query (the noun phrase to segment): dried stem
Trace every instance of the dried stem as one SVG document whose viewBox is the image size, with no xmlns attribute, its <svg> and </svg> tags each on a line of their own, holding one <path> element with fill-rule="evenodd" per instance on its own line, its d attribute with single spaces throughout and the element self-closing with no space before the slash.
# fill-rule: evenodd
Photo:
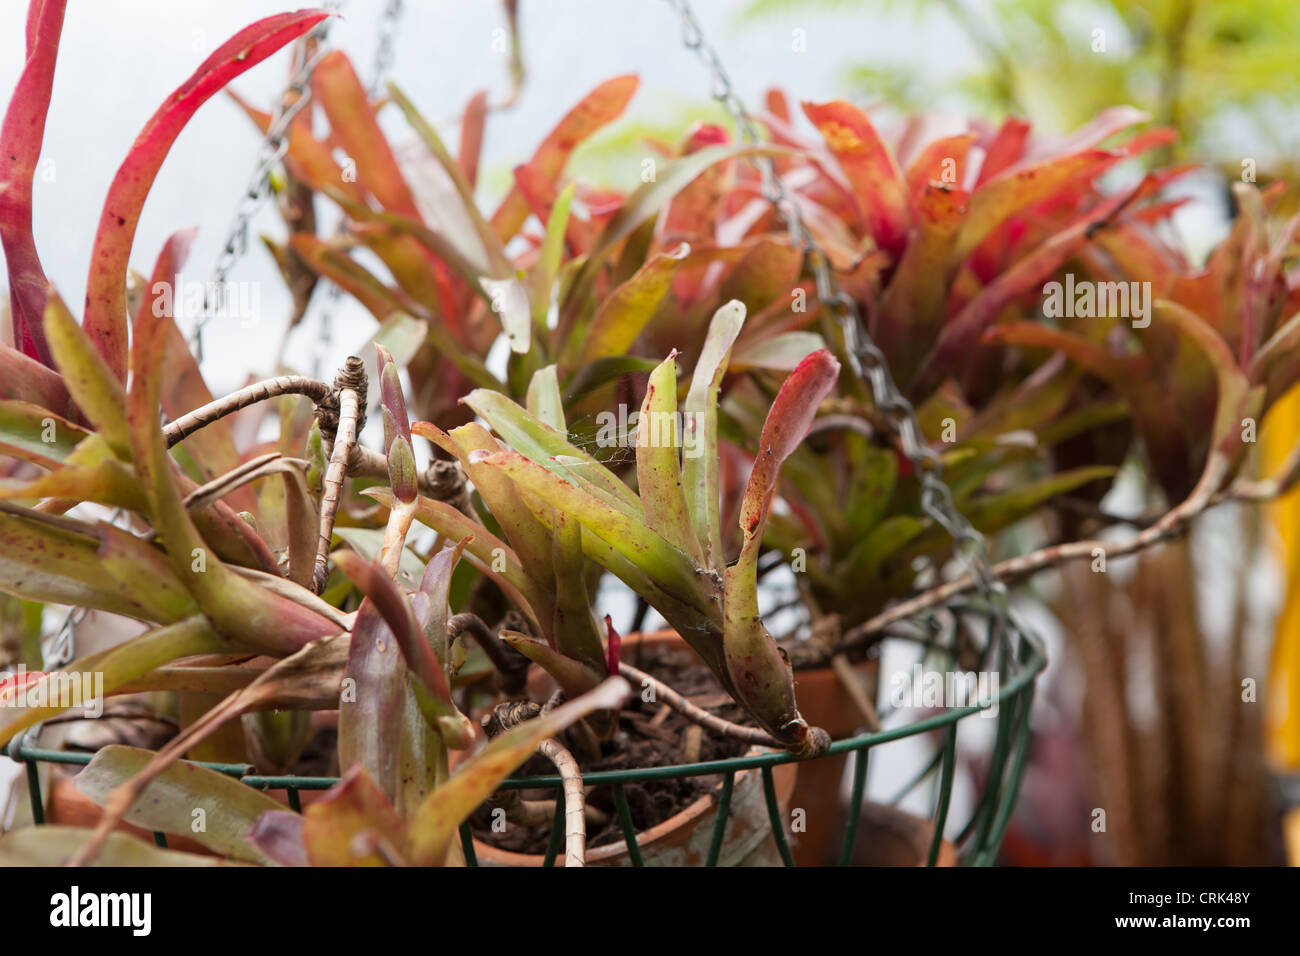
<svg viewBox="0 0 1300 956">
<path fill-rule="evenodd" d="M 508 694 L 517 694 L 523 690 L 530 662 L 528 658 L 506 645 L 481 618 L 471 612 L 463 612 L 452 616 L 447 623 L 449 641 L 461 636 L 471 636 L 479 645 L 491 662 L 501 678 L 501 690 Z"/>
<path fill-rule="evenodd" d="M 186 414 L 163 427 L 167 447 L 172 447 L 200 429 L 246 407 L 278 396 L 295 394 L 305 396 L 318 406 L 330 403 L 334 391 L 326 382 L 302 376 L 282 376 L 249 385 Z M 464 474 L 457 462 L 437 460 L 433 462 L 425 473 L 420 476 L 420 493 L 429 498 L 448 502 L 469 516 L 474 517 Z M 357 477 L 383 479 L 388 478 L 388 466 L 385 454 L 354 443 L 347 461 L 347 475 Z"/>
<path fill-rule="evenodd" d="M 1241 482 L 1223 491 L 1217 491 L 1227 477 L 1229 463 L 1220 456 L 1212 456 L 1199 482 L 1187 499 L 1169 511 L 1158 521 L 1127 539 L 1119 542 L 1085 540 L 1050 546 L 1028 554 L 998 563 L 991 569 L 994 577 L 1006 583 L 1017 581 L 1041 570 L 1071 561 L 1103 556 L 1108 560 L 1134 554 L 1182 534 L 1190 522 L 1211 507 L 1231 500 L 1262 501 L 1285 492 L 1300 474 L 1300 446 L 1296 446 L 1276 478 L 1257 482 Z M 847 632 L 840 649 L 847 649 L 868 641 L 873 634 L 976 588 L 978 583 L 969 575 L 964 575 L 893 606 Z"/>
<path fill-rule="evenodd" d="M 562 779 L 565 805 L 565 832 L 566 846 L 565 867 L 583 867 L 585 863 L 586 822 L 585 817 L 585 796 L 579 766 L 571 753 L 554 739 L 547 739 L 539 745 L 538 750 L 552 762 Z"/>
<path fill-rule="evenodd" d="M 664 683 L 625 662 L 620 661 L 618 670 L 632 681 L 644 685 L 648 682 L 653 689 L 657 700 L 661 700 L 684 717 L 714 733 L 751 743 L 784 750 L 784 746 L 762 730 L 733 723 L 717 716 L 691 703 L 683 696 Z"/>
<path fill-rule="evenodd" d="M 332 393 L 329 383 L 303 376 L 281 376 L 252 384 L 213 401 L 182 416 L 164 427 L 164 437 L 169 448 L 198 430 L 245 407 L 282 395 L 293 394 L 304 395 L 318 405 Z"/>
<path fill-rule="evenodd" d="M 389 518 L 385 528 L 385 536 L 380 556 L 380 564 L 390 577 L 396 578 L 400 567 L 400 562 L 407 536 L 415 515 L 414 505 L 395 501 L 389 513 Z"/>
<path fill-rule="evenodd" d="M 554 738 L 542 742 L 537 749 L 552 762 L 561 778 L 565 805 L 565 867 L 585 867 L 586 817 L 585 796 L 579 766 L 573 755 Z M 491 714 L 484 718 L 484 725 L 490 737 L 541 714 L 544 709 L 532 701 L 516 701 L 498 705 Z M 557 701 L 553 696 L 547 710 Z"/>
<path fill-rule="evenodd" d="M 357 392 L 350 388 L 342 388 L 339 394 L 339 422 L 330 461 L 324 478 L 320 519 L 320 534 L 317 549 L 313 582 L 316 593 L 321 593 L 328 578 L 328 555 L 332 539 L 333 528 L 345 478 L 350 451 L 355 443 L 359 410 L 359 401 Z"/>
<path fill-rule="evenodd" d="M 873 733 L 880 731 L 881 727 L 876 708 L 865 692 L 862 684 L 845 654 L 837 653 L 831 659 L 832 668 L 862 716 L 867 730 Z"/>
</svg>

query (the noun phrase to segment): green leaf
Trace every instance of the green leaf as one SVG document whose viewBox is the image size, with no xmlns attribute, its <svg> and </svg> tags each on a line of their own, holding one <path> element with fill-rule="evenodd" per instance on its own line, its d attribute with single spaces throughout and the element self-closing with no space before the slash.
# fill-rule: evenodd
<svg viewBox="0 0 1300 956">
<path fill-rule="evenodd" d="M 193 763 L 181 761 L 170 766 L 149 783 L 126 814 L 125 821 L 147 829 L 189 837 L 223 856 L 265 865 L 271 862 L 245 839 L 260 813 L 281 809 L 280 804 L 269 796 L 222 773 Z M 80 792 L 102 807 L 111 792 L 143 769 L 155 756 L 154 752 L 130 746 L 110 745 L 99 750 L 88 765 L 73 779 Z M 196 812 L 201 810 L 203 827 L 196 827 Z"/>
<path fill-rule="evenodd" d="M 695 565 L 690 558 L 644 522 L 613 507 L 594 495 L 513 451 L 504 450 L 481 459 L 506 473 L 525 494 L 532 494 L 562 514 L 578 520 L 584 527 L 604 540 L 664 589 L 683 601 L 704 600 L 704 583 Z"/>
<path fill-rule="evenodd" d="M 575 277 L 566 297 L 557 331 L 560 341 L 567 341 L 579 311 L 590 295 L 599 271 L 618 244 L 665 208 L 670 199 L 714 164 L 739 157 L 758 155 L 778 155 L 788 152 L 784 149 L 766 146 L 717 146 L 703 149 L 680 158 L 660 168 L 655 181 L 643 184 L 625 199 L 619 210 L 606 224 Z"/>
<path fill-rule="evenodd" d="M 432 426 L 419 426 L 417 433 L 423 434 L 457 457 L 483 501 L 498 523 L 522 565 L 523 572 L 545 592 L 555 592 L 551 535 L 524 502 L 512 482 L 495 470 L 473 459 L 476 452 L 492 453 L 501 450 L 500 444 L 478 423 L 473 422 L 453 430 L 451 435 L 439 439 Z M 535 606 L 537 612 L 550 617 L 551 601 Z"/>
<path fill-rule="evenodd" d="M 62 867 L 69 863 L 94 834 L 93 829 L 61 825 L 47 824 L 42 826 L 25 827 L 0 836 L 0 867 Z M 122 868 L 133 867 L 202 867 L 231 865 L 220 858 L 160 848 L 127 834 L 114 832 L 108 835 L 101 850 L 88 866 Z"/>
<path fill-rule="evenodd" d="M 599 671 L 573 656 L 565 654 L 536 639 L 511 631 L 502 631 L 500 636 L 504 642 L 530 659 L 548 673 L 559 685 L 567 697 L 573 698 L 594 688 L 605 675 L 603 664 Z"/>
<path fill-rule="evenodd" d="M 570 406 L 609 382 L 628 374 L 651 371 L 658 364 L 655 360 L 630 356 L 612 356 L 596 360 L 577 369 L 565 384 L 564 396 L 565 404 Z"/>
<path fill-rule="evenodd" d="M 730 368 L 735 371 L 753 368 L 791 371 L 808 355 L 826 347 L 824 340 L 820 334 L 804 331 L 793 331 L 759 339 L 741 348 L 730 358 Z"/>
<path fill-rule="evenodd" d="M 737 563 L 726 568 L 724 600 L 724 654 L 736 697 L 759 723 L 781 743 L 796 752 L 805 753 L 813 749 L 809 726 L 800 716 L 795 701 L 790 667 L 761 620 L 758 604 L 757 565 L 766 518 L 776 491 L 780 465 L 804 439 L 822 400 L 834 386 L 840 366 L 829 351 L 822 350 L 807 357 L 785 380 L 764 423 L 755 462 L 740 508 L 740 528 L 744 539 Z"/>
<path fill-rule="evenodd" d="M 586 566 L 582 546 L 582 528 L 578 521 L 561 512 L 553 512 L 553 561 L 558 584 L 551 635 L 559 652 L 582 663 L 598 679 L 606 675 L 601 634 L 591 604 L 587 584 Z"/>
<path fill-rule="evenodd" d="M 548 365 L 534 373 L 529 385 L 526 401 L 526 406 L 529 413 L 543 423 L 553 429 L 561 436 L 567 438 L 563 401 L 559 389 L 556 365 Z"/>
<path fill-rule="evenodd" d="M 621 480 L 593 457 L 568 442 L 566 437 L 532 416 L 502 394 L 476 389 L 462 400 L 479 415 L 513 448 L 542 467 L 556 474 L 576 481 L 600 495 L 602 500 L 632 517 L 640 518 L 643 510 L 639 499 Z"/>
<path fill-rule="evenodd" d="M 747 311 L 742 303 L 732 300 L 720 307 L 713 316 L 695 368 L 684 406 L 688 443 L 701 454 L 685 457 L 682 466 L 684 495 L 696 537 L 704 546 L 704 560 L 707 567 L 718 570 L 726 564 L 722 545 L 719 508 L 719 486 L 720 478 L 717 450 L 717 407 L 719 387 L 727 369 L 731 349 L 739 334 Z"/>
<path fill-rule="evenodd" d="M 1068 492 L 1099 479 L 1112 478 L 1118 470 L 1110 466 L 1091 466 L 1073 469 L 1021 484 L 1013 490 L 993 495 L 975 496 L 963 503 L 964 513 L 976 528 L 984 533 L 992 533 L 1002 529 L 1031 514 L 1052 498 Z"/>
<path fill-rule="evenodd" d="M 636 459 L 638 486 L 647 524 L 699 565 L 704 565 L 701 545 L 692 528 L 683 491 L 683 477 L 679 446 L 702 453 L 697 446 L 685 446 L 677 406 L 676 351 L 650 374 L 638 422 Z"/>
<path fill-rule="evenodd" d="M 515 551 L 480 524 L 444 502 L 421 497 L 415 502 L 415 519 L 452 541 L 471 538 L 466 545 L 466 554 L 475 567 L 492 578 L 518 608 L 529 616 L 539 633 L 543 632 L 543 622 L 536 619 L 540 608 L 548 609 L 544 622 L 549 622 L 552 599 L 525 572 L 525 567 Z M 364 493 L 388 507 L 394 501 L 388 488 L 368 488 Z M 335 529 L 340 533 L 347 529 Z"/>
<path fill-rule="evenodd" d="M 927 520 L 909 515 L 898 514 L 888 517 L 875 526 L 848 554 L 837 573 L 846 582 L 859 582 L 861 587 L 868 589 L 883 577 L 882 567 L 886 561 L 919 536 L 930 525 Z"/>
<path fill-rule="evenodd" d="M 45 312 L 45 335 L 55 361 L 73 398 L 82 412 L 93 424 L 118 457 L 129 461 L 130 451 L 126 421 L 125 394 L 121 383 L 55 292 L 51 289 L 48 295 Z"/>
<path fill-rule="evenodd" d="M 0 453 L 14 456 L 46 468 L 54 468 L 66 461 L 76 446 L 91 433 L 46 409 L 24 401 L 12 400 L 0 400 Z"/>
<path fill-rule="evenodd" d="M 148 515 L 148 502 L 133 473 L 122 463 L 96 433 L 82 440 L 66 457 L 66 464 L 27 482 L 0 481 L 0 499 L 65 499 L 69 502 L 93 502 L 115 507 L 123 507 L 140 514 Z"/>
<path fill-rule="evenodd" d="M 167 241 L 155 269 L 150 289 L 164 291 L 144 297 L 136 317 L 131 353 L 132 377 L 127 403 L 133 461 L 150 500 L 150 512 L 174 569 L 219 633 L 252 649 L 275 656 L 286 656 L 314 639 L 337 632 L 334 622 L 247 580 L 222 563 L 198 531 L 184 505 L 160 424 L 160 397 L 170 309 L 166 307 L 165 291 L 181 268 L 193 232 L 176 234 Z"/>
<path fill-rule="evenodd" d="M 25 706 L 0 708 L 0 747 L 26 728 L 55 716 L 68 709 L 68 696 L 56 692 L 68 678 L 62 675 L 73 674 L 84 682 L 88 675 L 94 675 L 94 691 L 105 695 L 180 657 L 209 653 L 228 653 L 232 647 L 219 637 L 202 617 L 195 616 L 174 624 L 152 630 L 108 650 L 85 657 L 61 672 L 53 672 L 26 687 Z"/>
<path fill-rule="evenodd" d="M 678 267 L 690 252 L 689 247 L 684 243 L 673 253 L 655 255 L 632 276 L 603 299 L 591 323 L 581 335 L 570 335 L 565 353 L 566 361 L 579 367 L 585 366 L 599 359 L 621 356 L 630 351 L 637 338 L 653 316 L 671 286 Z"/>
<path fill-rule="evenodd" d="M 141 619 L 148 619 L 148 612 L 133 590 L 116 579 L 102 563 L 98 552 L 102 538 L 96 527 L 70 519 L 52 516 L 0 502 L 0 590 L 38 602 L 90 607 Z"/>
<path fill-rule="evenodd" d="M 557 196 L 546 224 L 546 229 L 532 276 L 532 317 L 539 334 L 547 328 L 547 321 L 556 293 L 555 284 L 561 268 L 565 246 L 566 229 L 569 221 L 571 203 L 576 190 L 576 183 L 568 183 Z"/>
</svg>

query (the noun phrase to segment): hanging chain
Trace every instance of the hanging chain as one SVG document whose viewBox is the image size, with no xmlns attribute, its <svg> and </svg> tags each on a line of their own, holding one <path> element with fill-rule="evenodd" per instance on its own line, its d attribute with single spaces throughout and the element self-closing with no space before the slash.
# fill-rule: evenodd
<svg viewBox="0 0 1300 956">
<path fill-rule="evenodd" d="M 237 205 L 235 216 L 207 284 L 201 313 L 190 336 L 190 345 L 200 363 L 203 359 L 203 330 L 215 313 L 225 309 L 225 287 L 230 273 L 247 251 L 251 221 L 271 192 L 271 176 L 288 151 L 290 127 L 295 117 L 311 102 L 310 82 L 313 72 L 328 50 L 323 42 L 333 18 L 325 18 L 303 39 L 301 49 L 305 51 L 310 48 L 306 41 L 314 39 L 319 43 L 314 54 L 307 56 L 305 52 L 278 104 L 262 140 L 257 161 L 246 188 Z M 330 13 L 336 13 L 343 0 L 327 0 L 323 7 Z"/>
<path fill-rule="evenodd" d="M 206 287 L 203 309 L 190 336 L 190 345 L 201 363 L 203 356 L 203 330 L 211 319 L 224 308 L 226 285 L 230 273 L 248 250 L 250 223 L 271 193 L 271 177 L 288 151 L 291 125 L 295 118 L 311 101 L 311 79 L 315 69 L 329 50 L 323 43 L 333 18 L 321 21 L 304 39 L 318 41 L 315 53 L 303 57 L 280 101 L 262 140 L 259 156 L 244 193 L 238 203 L 235 216 Z M 378 95 L 392 67 L 397 26 L 402 10 L 402 0 L 386 0 L 380 23 L 369 91 L 372 98 Z M 321 343 L 326 346 L 331 340 L 329 319 L 341 292 L 333 283 L 327 283 L 326 307 L 322 315 Z M 347 0 L 326 0 L 323 6 L 329 13 L 337 13 Z M 309 49 L 304 41 L 301 49 Z"/>
<path fill-rule="evenodd" d="M 403 7 L 402 0 L 387 0 L 380 22 L 376 49 L 372 65 L 371 82 L 368 90 L 371 100 L 377 99 L 381 94 L 394 62 L 394 43 L 396 36 L 398 22 L 401 16 Z"/>
<path fill-rule="evenodd" d="M 403 9 L 402 0 L 387 0 L 380 20 L 376 48 L 372 64 L 371 77 L 367 92 L 372 101 L 378 99 L 391 72 L 394 61 L 394 45 L 398 25 Z M 323 303 L 319 313 L 319 328 L 310 370 L 313 377 L 319 377 L 333 342 L 333 319 L 344 290 L 337 284 L 327 279 L 321 279 L 325 287 L 322 291 Z M 340 233 L 344 229 L 340 223 Z"/>
<path fill-rule="evenodd" d="M 895 383 L 882 350 L 869 338 L 855 301 L 844 292 L 825 252 L 817 244 L 769 156 L 761 155 L 751 157 L 759 172 L 762 194 L 785 221 L 792 243 L 801 250 L 814 275 L 818 297 L 842 330 L 849 358 L 857 374 L 868 381 L 876 407 L 892 422 L 904 453 L 921 483 L 920 505 L 923 512 L 951 534 L 957 555 L 993 609 L 998 626 L 1011 616 L 1004 584 L 993 572 L 985 538 L 955 506 L 951 490 L 942 477 L 939 457 L 923 438 L 914 408 Z M 734 88 L 716 51 L 706 40 L 687 0 L 667 0 L 681 18 L 683 45 L 697 55 L 711 75 L 712 97 L 721 104 L 748 145 L 760 145 L 757 127 Z"/>
</svg>

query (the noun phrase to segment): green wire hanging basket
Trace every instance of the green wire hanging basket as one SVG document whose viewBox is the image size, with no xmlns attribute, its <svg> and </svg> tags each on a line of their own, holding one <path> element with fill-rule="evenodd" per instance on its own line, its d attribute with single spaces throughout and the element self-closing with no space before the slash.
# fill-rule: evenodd
<svg viewBox="0 0 1300 956">
<path fill-rule="evenodd" d="M 875 749 L 906 738 L 934 738 L 934 754 L 895 796 L 896 804 L 930 781 L 931 839 L 923 863 L 936 865 L 947 833 L 962 865 L 993 865 L 1018 794 L 1029 740 L 1031 707 L 1036 679 L 1047 663 L 1039 640 L 1011 629 L 999 629 L 980 656 L 997 665 L 998 690 L 988 698 L 962 707 L 953 707 L 896 726 L 835 741 L 819 761 L 852 754 L 852 787 L 839 836 L 838 864 L 850 865 L 858 838 L 866 792 L 869 754 Z M 705 866 L 718 865 L 732 811 L 737 774 L 759 770 L 771 841 L 785 866 L 795 865 L 790 828 L 779 801 L 773 768 L 797 762 L 789 753 L 770 752 L 688 764 L 583 773 L 584 788 L 611 788 L 630 864 L 641 867 L 645 861 L 624 791 L 628 784 L 707 776 L 720 777 L 721 785 L 710 793 L 714 808 Z M 972 718 L 992 720 L 994 740 L 971 813 L 959 828 L 949 824 L 953 786 L 957 771 L 957 748 L 961 723 Z M 40 764 L 85 766 L 93 754 L 44 749 L 31 743 L 32 733 L 18 735 L 8 747 L 8 756 L 24 765 L 34 824 L 46 824 Z M 258 774 L 252 765 L 196 762 L 260 790 L 285 790 L 291 810 L 301 812 L 301 792 L 328 790 L 339 778 Z M 557 811 L 542 866 L 553 866 L 563 844 L 562 780 L 558 775 L 510 777 L 501 785 L 501 790 L 553 790 Z M 466 864 L 480 865 L 468 822 L 459 830 Z M 933 667 L 956 666 L 956 653 L 951 648 L 930 646 Z M 154 840 L 165 848 L 167 835 L 155 831 Z M 979 718 L 987 710 L 996 716 Z"/>
</svg>

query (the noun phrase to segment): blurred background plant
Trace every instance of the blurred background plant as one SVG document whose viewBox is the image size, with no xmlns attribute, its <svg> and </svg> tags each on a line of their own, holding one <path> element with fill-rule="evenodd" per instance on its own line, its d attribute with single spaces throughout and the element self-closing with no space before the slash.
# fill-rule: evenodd
<svg viewBox="0 0 1300 956">
<path fill-rule="evenodd" d="M 1181 136 L 1164 157 L 1217 165 L 1228 179 L 1240 178 L 1243 149 L 1257 164 L 1260 183 L 1283 180 L 1289 183 L 1289 209 L 1295 205 L 1300 129 L 1297 112 L 1300 72 L 1295 67 L 1295 41 L 1300 32 L 1300 8 L 1286 0 L 1013 0 L 925 0 L 903 3 L 885 0 L 750 0 L 737 15 L 738 22 L 757 25 L 824 7 L 869 30 L 873 19 L 882 15 L 906 20 L 919 35 L 939 30 L 961 33 L 977 56 L 974 68 L 942 73 L 918 65 L 908 49 L 888 59 L 843 67 L 842 76 L 850 90 L 908 111 L 954 109 L 997 119 L 1011 115 L 1026 117 L 1051 130 L 1071 130 L 1106 107 L 1126 102 L 1147 111 L 1159 122 L 1179 129 Z"/>
<path fill-rule="evenodd" d="M 1044 579 L 1038 589 L 1067 641 L 1071 666 L 1048 682 L 1058 706 L 1048 711 L 1006 852 L 1023 862 L 1247 863 L 1276 861 L 1280 848 L 1261 834 L 1272 833 L 1280 794 L 1265 770 L 1300 771 L 1300 599 L 1296 598 L 1300 519 L 1294 491 L 1267 511 L 1238 507 L 1207 520 L 1192 539 L 1163 546 L 1107 577 L 1067 568 L 1060 588 Z M 909 51 L 842 68 L 844 82 L 891 111 L 969 109 L 990 117 L 1023 117 L 1048 129 L 1068 130 L 1109 105 L 1131 103 L 1179 132 L 1179 138 L 1149 155 L 1151 163 L 1187 159 L 1212 169 L 1187 180 L 1203 208 L 1217 198 L 1235 233 L 1254 232 L 1285 261 L 1280 295 L 1287 304 L 1269 320 L 1279 327 L 1296 313 L 1292 261 L 1300 150 L 1300 6 L 1281 0 L 1221 3 L 1192 0 L 949 0 L 902 4 L 881 0 L 751 0 L 735 18 L 742 31 L 791 25 L 812 9 L 826 9 L 869 30 L 877 17 L 908 24 L 916 37 L 940 31 L 960 33 L 975 54 L 975 66 L 946 71 L 916 64 Z M 1104 507 L 1141 519 L 1184 491 L 1169 484 L 1195 478 L 1186 461 L 1158 464 L 1153 475 L 1130 468 Z M 1282 465 L 1300 430 L 1300 397 L 1289 381 L 1271 394 L 1260 451 L 1245 466 L 1270 473 Z M 1178 217 L 1159 234 L 1197 266 L 1224 225 L 1223 221 Z M 1205 434 L 1195 415 L 1166 409 L 1147 418 L 1148 455 L 1181 428 L 1189 438 Z M 1267 188 L 1267 209 L 1240 207 L 1242 181 Z M 1109 809 L 1111 826 L 1100 832 L 1091 817 L 1059 813 L 1070 805 Z M 1096 522 L 1073 509 L 1058 513 L 1067 539 Z M 1286 827 L 1292 862 L 1300 862 L 1300 811 L 1291 810 Z M 1064 772 L 1069 752 L 1088 759 L 1088 772 Z M 1243 691 L 1243 679 L 1256 682 L 1265 704 Z M 1217 250 L 1220 260 L 1238 258 L 1227 242 Z M 1236 324 L 1240 300 L 1222 318 Z M 1280 554 L 1282 570 L 1261 579 Z M 1207 320 L 1204 300 L 1188 305 Z"/>
</svg>

